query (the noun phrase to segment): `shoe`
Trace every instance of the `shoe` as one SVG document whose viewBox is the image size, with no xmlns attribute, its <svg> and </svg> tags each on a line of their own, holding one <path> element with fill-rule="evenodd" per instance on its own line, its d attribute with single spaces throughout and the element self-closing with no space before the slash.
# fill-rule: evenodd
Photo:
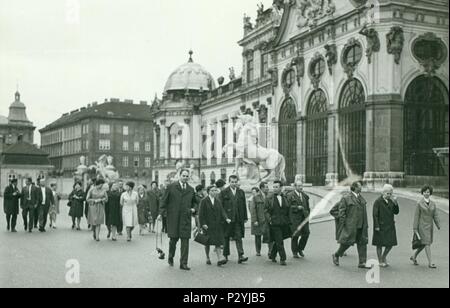
<svg viewBox="0 0 450 308">
<path fill-rule="evenodd" d="M 418 266 L 419 265 L 416 259 L 414 259 L 413 255 L 410 259 L 410 261 L 412 261 L 414 266 Z"/>
<path fill-rule="evenodd" d="M 94 232 L 93 235 L 93 239 L 96 240 L 96 236 Z"/>
<path fill-rule="evenodd" d="M 98 242 L 101 240 L 98 238 L 95 240 Z"/>
<path fill-rule="evenodd" d="M 304 258 L 305 256 L 303 252 L 304 251 L 299 251 L 299 253 L 300 257 Z"/>
<path fill-rule="evenodd" d="M 180 270 L 188 271 L 192 270 L 186 265 L 180 265 Z"/>
<path fill-rule="evenodd" d="M 212 265 L 211 261 L 209 260 L 207 260 L 206 263 L 208 265 Z"/>
<path fill-rule="evenodd" d="M 77 231 L 81 231 L 81 228 L 79 227 L 76 228 Z"/>
<path fill-rule="evenodd" d="M 173 258 L 169 258 L 168 261 L 169 266 L 173 267 L 174 266 L 174 262 Z"/>
<path fill-rule="evenodd" d="M 389 266 L 385 263 L 383 262 L 381 263 L 379 263 L 379 265 L 381 268 L 385 268 Z"/>
<path fill-rule="evenodd" d="M 256 253 L 257 258 L 258 257 L 261 257 L 261 253 Z"/>
<path fill-rule="evenodd" d="M 294 254 L 293 257 L 295 259 L 300 259 L 300 256 L 298 254 Z"/>
<path fill-rule="evenodd" d="M 117 241 L 117 239 L 116 238 L 112 238 L 112 241 Z"/>
<path fill-rule="evenodd" d="M 270 259 L 273 263 L 277 263 L 277 262 L 276 258 L 270 258 Z"/>
<path fill-rule="evenodd" d="M 358 267 L 360 269 L 370 269 L 373 267 L 370 267 L 365 264 L 359 264 Z"/>
<path fill-rule="evenodd" d="M 53 229 L 57 229 L 57 227 L 55 226 L 53 226 Z"/>
<path fill-rule="evenodd" d="M 75 228 L 75 225 L 72 225 L 72 230 L 76 229 Z"/>
<path fill-rule="evenodd" d="M 220 260 L 222 261 L 218 261 L 217 266 L 219 266 L 219 267 L 224 265 L 228 263 L 227 262 L 226 260 Z"/>
<path fill-rule="evenodd" d="M 42 233 L 46 232 L 46 230 L 41 228 L 38 230 Z"/>
<path fill-rule="evenodd" d="M 10 231 L 10 226 L 8 224 L 7 229 L 7 231 Z"/>
<path fill-rule="evenodd" d="M 123 236 L 123 233 L 121 232 L 118 233 L 119 236 Z"/>
<path fill-rule="evenodd" d="M 433 269 L 437 269 L 437 266 L 434 264 L 432 264 L 428 266 L 430 267 L 428 268 Z"/>
<path fill-rule="evenodd" d="M 280 261 L 280 265 L 283 266 L 287 266 L 287 265 L 286 261 Z"/>
<path fill-rule="evenodd" d="M 29 230 L 28 233 L 32 233 L 32 230 Z"/>
<path fill-rule="evenodd" d="M 241 264 L 248 261 L 248 257 L 241 256 L 238 261 L 238 264 Z"/>
<path fill-rule="evenodd" d="M 108 232 L 107 236 L 108 240 L 111 236 L 111 232 Z"/>
<path fill-rule="evenodd" d="M 27 226 L 26 227 L 25 225 L 24 230 L 27 231 Z"/>
<path fill-rule="evenodd" d="M 333 254 L 332 257 L 333 263 L 335 266 L 339 266 L 340 265 L 339 262 L 339 257 L 335 254 Z"/>
<path fill-rule="evenodd" d="M 13 233 L 17 233 L 17 230 L 16 229 L 12 229 L 11 232 Z"/>
</svg>

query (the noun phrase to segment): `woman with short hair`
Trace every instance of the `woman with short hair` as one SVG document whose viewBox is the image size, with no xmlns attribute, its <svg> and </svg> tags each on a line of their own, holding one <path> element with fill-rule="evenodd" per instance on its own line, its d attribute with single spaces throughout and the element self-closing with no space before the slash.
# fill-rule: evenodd
<svg viewBox="0 0 450 308">
<path fill-rule="evenodd" d="M 438 210 L 435 203 L 429 198 L 433 193 L 433 188 L 427 184 L 421 190 L 421 194 L 424 196 L 418 202 L 414 218 L 413 228 L 414 232 L 420 239 L 421 245 L 410 259 L 414 265 L 418 265 L 417 257 L 425 248 L 425 250 L 429 264 L 429 268 L 436 269 L 436 265 L 432 262 L 431 245 L 433 243 L 434 227 L 435 223 L 439 231 L 441 227 L 438 214 Z"/>
<path fill-rule="evenodd" d="M 82 183 L 78 181 L 73 184 L 73 189 L 69 196 L 69 201 L 68 206 L 70 206 L 69 215 L 72 219 L 72 230 L 76 228 L 77 232 L 81 230 L 80 225 L 81 219 L 84 213 L 84 209 L 83 209 L 85 198 L 85 194 L 82 188 Z"/>
<path fill-rule="evenodd" d="M 127 241 L 130 242 L 132 238 L 132 232 L 134 228 L 138 223 L 138 216 L 137 205 L 139 200 L 138 193 L 133 190 L 135 186 L 134 182 L 127 182 L 124 187 L 126 192 L 123 192 L 121 196 L 120 203 L 122 207 L 122 214 L 123 226 L 126 227 L 127 235 Z"/>
<path fill-rule="evenodd" d="M 100 233 L 101 225 L 105 223 L 105 205 L 108 200 L 107 192 L 104 188 L 105 181 L 103 179 L 99 179 L 95 181 L 95 185 L 88 193 L 86 199 L 89 205 L 88 216 L 88 221 L 92 228 L 94 241 L 100 241 L 99 237 Z"/>
<path fill-rule="evenodd" d="M 105 206 L 105 216 L 106 224 L 108 228 L 108 235 L 111 231 L 111 237 L 112 241 L 117 241 L 116 235 L 117 233 L 117 229 L 120 224 L 121 220 L 121 212 L 120 197 L 121 199 L 120 187 L 118 183 L 113 183 L 110 190 L 108 193 L 108 200 Z"/>
</svg>

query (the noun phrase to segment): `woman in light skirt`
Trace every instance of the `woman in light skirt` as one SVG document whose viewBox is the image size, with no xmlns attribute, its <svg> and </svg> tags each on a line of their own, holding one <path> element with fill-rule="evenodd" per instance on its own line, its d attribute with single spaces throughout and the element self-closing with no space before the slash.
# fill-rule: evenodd
<svg viewBox="0 0 450 308">
<path fill-rule="evenodd" d="M 138 216 L 137 205 L 139 200 L 138 193 L 133 190 L 136 185 L 132 182 L 127 182 L 124 187 L 125 191 L 121 196 L 120 203 L 122 207 L 122 214 L 123 226 L 126 227 L 127 235 L 127 241 L 130 242 L 132 237 L 132 232 L 134 228 L 138 223 Z"/>
<path fill-rule="evenodd" d="M 95 181 L 95 185 L 88 193 L 86 199 L 89 205 L 88 216 L 88 223 L 92 226 L 93 236 L 94 240 L 99 241 L 100 229 L 101 225 L 105 223 L 105 204 L 108 200 L 107 192 L 104 188 L 105 183 L 103 179 L 99 179 Z"/>
</svg>

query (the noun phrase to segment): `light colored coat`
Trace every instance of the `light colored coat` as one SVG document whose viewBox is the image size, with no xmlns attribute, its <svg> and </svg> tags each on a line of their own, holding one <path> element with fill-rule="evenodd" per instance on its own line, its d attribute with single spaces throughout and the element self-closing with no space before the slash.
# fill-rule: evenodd
<svg viewBox="0 0 450 308">
<path fill-rule="evenodd" d="M 436 224 L 437 228 L 440 229 L 440 220 L 438 215 L 438 211 L 434 202 L 430 200 L 430 204 L 427 205 L 424 198 L 418 202 L 414 218 L 413 229 L 415 233 L 418 233 L 421 239 L 421 243 L 424 245 L 431 245 L 433 242 L 434 224 Z"/>
<path fill-rule="evenodd" d="M 120 203 L 122 207 L 122 214 L 123 226 L 126 227 L 135 227 L 138 223 L 138 215 L 137 206 L 139 198 L 138 193 L 134 191 L 132 191 L 131 195 L 127 192 L 122 193 L 120 201 Z"/>
</svg>

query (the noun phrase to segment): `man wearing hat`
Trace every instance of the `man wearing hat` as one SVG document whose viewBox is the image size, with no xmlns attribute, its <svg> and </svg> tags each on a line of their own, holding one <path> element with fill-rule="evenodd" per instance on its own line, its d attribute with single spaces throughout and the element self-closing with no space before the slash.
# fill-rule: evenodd
<svg viewBox="0 0 450 308">
<path fill-rule="evenodd" d="M 17 186 L 17 179 L 14 178 L 9 185 L 5 188 L 4 195 L 4 212 L 6 216 L 7 224 L 7 230 L 13 232 L 17 232 L 15 228 L 16 226 L 17 216 L 19 212 L 19 206 L 20 192 Z"/>
</svg>

